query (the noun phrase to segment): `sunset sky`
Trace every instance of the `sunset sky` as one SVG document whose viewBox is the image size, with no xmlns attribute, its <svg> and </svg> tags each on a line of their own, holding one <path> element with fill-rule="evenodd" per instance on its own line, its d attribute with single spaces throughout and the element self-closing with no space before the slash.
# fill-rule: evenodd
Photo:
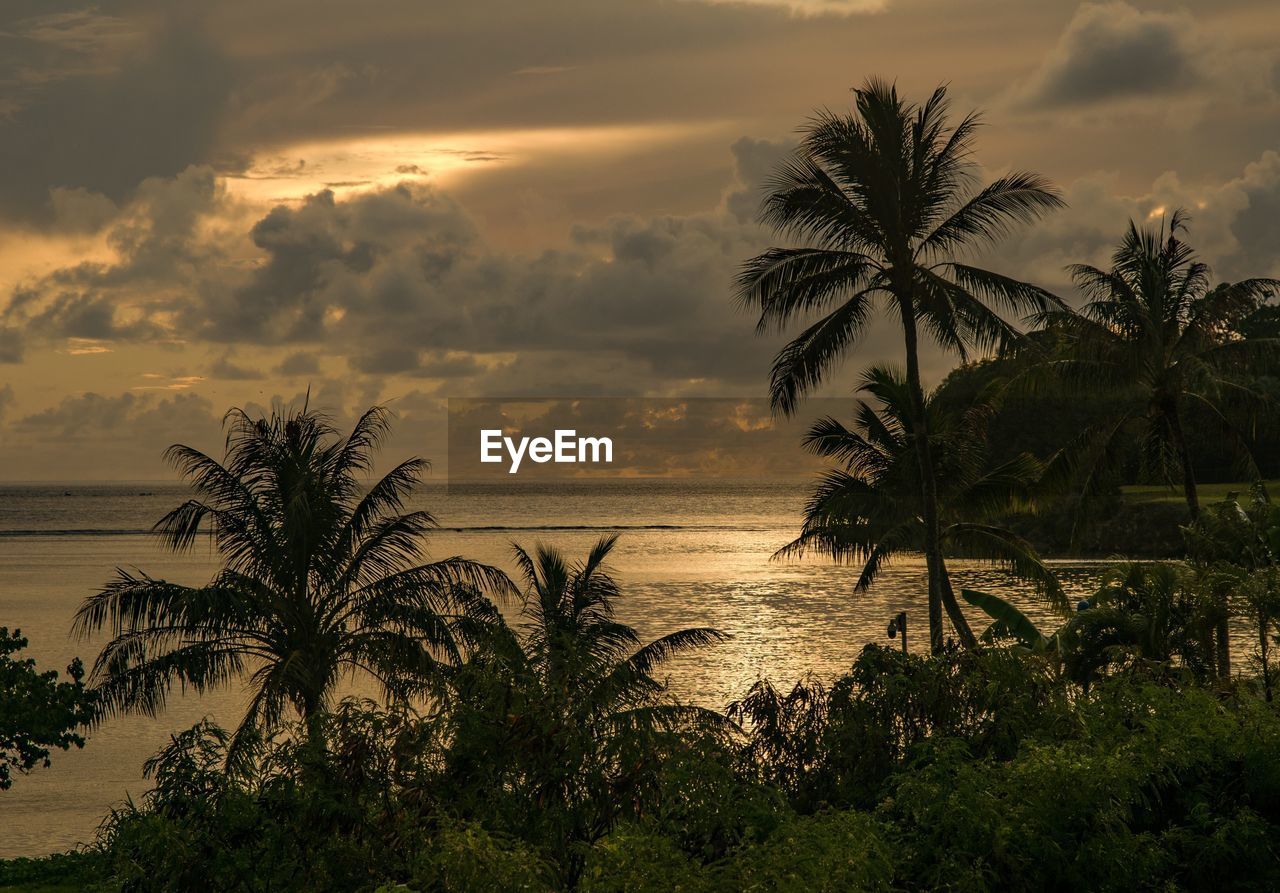
<svg viewBox="0 0 1280 893">
<path fill-rule="evenodd" d="M 1069 295 L 1061 268 L 1071 262 L 1102 263 L 1130 216 L 1145 221 L 1179 205 L 1192 211 L 1190 238 L 1221 278 L 1280 274 L 1280 9 L 1273 0 L 1113 3 L 1006 0 L 560 0 L 424 3 L 419 0 L 223 0 L 219 2 L 6 0 L 0 7 L 0 480 L 166 478 L 159 452 L 175 439 L 214 448 L 223 410 L 304 394 L 341 417 L 387 399 L 402 415 L 397 451 L 431 454 L 444 448 L 442 400 L 450 396 L 762 396 L 776 339 L 754 337 L 754 320 L 733 306 L 730 281 L 740 262 L 773 241 L 754 221 L 760 187 L 810 111 L 847 105 L 849 87 L 880 74 L 916 98 L 948 80 L 957 112 L 986 110 L 978 157 L 987 173 L 1027 167 L 1057 182 L 1070 206 L 983 259 L 991 266 Z M 827 393 L 846 393 L 856 366 L 902 353 L 890 319 L 875 329 Z M 928 369 L 935 382 L 955 360 L 934 352 Z"/>
</svg>

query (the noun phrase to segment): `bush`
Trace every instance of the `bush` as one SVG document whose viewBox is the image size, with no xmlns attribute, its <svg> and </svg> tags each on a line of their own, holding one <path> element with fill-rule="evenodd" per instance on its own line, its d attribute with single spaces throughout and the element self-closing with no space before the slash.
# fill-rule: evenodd
<svg viewBox="0 0 1280 893">
<path fill-rule="evenodd" d="M 999 890 L 1096 890 L 1198 888 L 1194 880 L 1215 877 L 1215 887 L 1265 890 L 1280 882 L 1275 778 L 1254 779 L 1247 767 L 1280 759 L 1280 719 L 1255 703 L 1220 704 L 1207 692 L 1110 681 L 1081 712 L 1086 731 L 1079 740 L 1028 743 L 1013 759 L 975 758 L 961 740 L 939 740 L 924 749 L 910 769 L 894 777 L 891 796 L 879 810 L 892 831 L 900 881 L 912 889 Z"/>
<path fill-rule="evenodd" d="M 19 889 L 33 893 L 40 891 L 93 891 L 103 889 L 97 882 L 103 877 L 102 861 L 98 854 L 86 851 L 73 851 L 40 858 L 17 858 L 9 860 L 0 860 L 0 891 Z"/>
<path fill-rule="evenodd" d="M 731 713 L 749 725 L 752 732 L 743 757 L 748 773 L 785 791 L 798 811 L 809 812 L 828 806 L 874 806 L 881 797 L 883 784 L 907 762 L 914 748 L 933 737 L 962 739 L 974 755 L 1010 756 L 1026 736 L 1059 737 L 1072 732 L 1075 724 L 1068 694 L 1044 657 L 1013 649 L 953 650 L 931 659 L 873 645 L 865 648 L 850 672 L 827 689 L 813 682 L 801 683 L 784 697 L 767 683 L 758 683 L 744 700 L 730 707 Z"/>
<path fill-rule="evenodd" d="M 554 868 L 536 850 L 515 838 L 491 832 L 472 824 L 449 822 L 438 827 L 425 851 L 413 862 L 409 882 L 394 888 L 437 893 L 467 893 L 480 890 L 526 891 L 537 893 L 554 890 Z"/>
</svg>

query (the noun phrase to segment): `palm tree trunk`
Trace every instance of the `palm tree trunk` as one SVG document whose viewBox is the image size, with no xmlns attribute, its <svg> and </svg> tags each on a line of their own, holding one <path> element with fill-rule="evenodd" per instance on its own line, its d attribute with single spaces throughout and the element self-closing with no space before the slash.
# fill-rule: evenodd
<svg viewBox="0 0 1280 893">
<path fill-rule="evenodd" d="M 1181 467 L 1183 475 L 1183 485 L 1184 495 L 1192 520 L 1198 519 L 1200 512 L 1197 485 L 1193 466 L 1186 443 L 1179 412 L 1176 405 L 1166 406 L 1164 411 Z"/>
<path fill-rule="evenodd" d="M 928 608 L 931 653 L 937 654 L 943 649 L 943 630 L 942 613 L 944 605 L 959 638 L 966 647 L 975 647 L 976 640 L 954 597 L 942 552 L 936 481 L 931 456 L 925 399 L 919 371 L 918 339 L 913 310 L 909 302 L 902 302 L 902 316 L 906 350 L 908 383 L 911 393 L 914 421 L 914 430 L 922 490 L 923 520 L 925 528 L 924 549 L 928 575 Z"/>
<path fill-rule="evenodd" d="M 1199 518 L 1200 510 L 1197 485 L 1193 466 L 1176 401 L 1170 400 L 1164 405 L 1164 411 L 1183 475 L 1184 496 L 1193 522 Z M 1215 635 L 1217 672 L 1219 678 L 1225 679 L 1230 676 L 1229 610 L 1226 593 L 1224 588 Z"/>
<path fill-rule="evenodd" d="M 941 572 L 942 601 L 948 616 L 962 644 L 967 648 L 976 648 L 978 643 L 976 637 L 968 623 L 956 599 L 947 568 L 944 561 Z"/>
<path fill-rule="evenodd" d="M 1270 703 L 1273 697 L 1272 690 L 1272 683 L 1269 653 L 1268 631 L 1269 621 L 1266 608 L 1259 608 L 1258 613 L 1259 642 L 1260 650 L 1262 679 L 1264 684 L 1265 702 Z"/>
</svg>

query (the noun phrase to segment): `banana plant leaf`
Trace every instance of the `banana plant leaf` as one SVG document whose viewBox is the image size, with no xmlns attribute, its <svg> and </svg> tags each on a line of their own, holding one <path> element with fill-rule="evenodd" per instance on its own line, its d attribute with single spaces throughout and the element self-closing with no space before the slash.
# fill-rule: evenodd
<svg viewBox="0 0 1280 893">
<path fill-rule="evenodd" d="M 1032 621 L 1017 608 L 1004 599 L 992 594 L 973 590 L 961 589 L 962 597 L 970 604 L 983 611 L 994 620 L 979 639 L 984 642 L 991 642 L 1001 638 L 1011 638 L 1028 648 L 1039 650 L 1048 647 L 1049 641 L 1038 629 Z"/>
</svg>

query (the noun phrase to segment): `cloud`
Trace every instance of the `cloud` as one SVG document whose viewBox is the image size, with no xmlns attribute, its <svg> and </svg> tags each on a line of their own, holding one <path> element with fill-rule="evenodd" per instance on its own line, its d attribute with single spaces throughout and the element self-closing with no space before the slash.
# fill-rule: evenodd
<svg viewBox="0 0 1280 893">
<path fill-rule="evenodd" d="M 1273 76 L 1278 59 L 1273 51 L 1252 49 L 1247 35 L 1238 36 L 1206 24 L 1185 8 L 1174 11 L 1142 11 L 1124 1 L 1080 4 L 1057 43 L 1034 72 L 1011 92 L 1014 107 L 1025 110 L 1043 107 L 1059 109 L 1115 106 L 1149 114 L 1163 110 L 1159 103 L 1179 102 L 1184 123 L 1189 109 L 1203 114 L 1211 96 L 1215 105 L 1240 105 L 1256 116 L 1259 103 L 1274 104 L 1277 92 Z M 1187 107 L 1186 101 L 1195 100 L 1198 105 Z"/>
<path fill-rule="evenodd" d="M 230 262 L 223 251 L 237 247 L 204 238 L 204 227 L 216 218 L 232 214 L 234 209 L 210 167 L 190 168 L 171 178 L 149 178 L 139 185 L 134 196 L 104 228 L 104 243 L 115 254 L 113 261 L 83 260 L 18 285 L 0 314 L 0 325 L 21 330 L 24 340 L 76 338 L 97 341 L 155 341 L 184 336 L 165 324 L 166 315 L 173 312 L 187 299 L 192 277 L 208 282 L 219 267 Z"/>
<path fill-rule="evenodd" d="M 250 4 L 202 4 L 144 0 L 104 4 L 68 0 L 50 14 L 46 3 L 7 3 L 0 12 L 0 184 L 3 216 L 49 226 L 58 216 L 52 190 L 81 190 L 119 205 L 147 178 L 170 177 L 193 165 L 213 164 L 222 174 L 240 173 L 256 155 L 370 133 L 393 134 L 420 131 L 453 134 L 620 124 L 705 123 L 709 111 L 706 100 L 683 86 L 701 74 L 709 54 L 740 59 L 717 77 L 716 96 L 753 115 L 754 99 L 741 89 L 741 68 L 755 69 L 751 55 L 781 35 L 794 45 L 825 32 L 819 13 L 857 13 L 881 5 L 875 0 L 785 0 L 756 3 L 670 2 L 663 0 L 550 0 L 532 7 L 491 0 L 449 5 L 424 16 L 417 0 L 372 0 L 367 4 L 313 4 L 302 22 L 294 4 L 272 0 Z"/>
<path fill-rule="evenodd" d="M 747 223 L 756 219 L 767 184 L 781 164 L 794 148 L 792 143 L 753 138 L 744 136 L 732 144 L 731 149 L 734 158 L 737 183 L 725 196 L 725 204 L 727 209 L 739 223 Z"/>
<path fill-rule="evenodd" d="M 289 377 L 315 375 L 319 373 L 320 367 L 318 358 L 314 353 L 304 352 L 294 352 L 285 357 L 275 369 L 277 374 Z"/>
<path fill-rule="evenodd" d="M 341 202 L 328 190 L 310 196 L 297 207 L 278 206 L 253 225 L 248 237 L 265 258 L 248 278 L 226 295 L 214 291 L 212 300 L 188 306 L 185 327 L 202 337 L 229 342 L 289 343 L 320 340 L 349 312 L 371 302 L 388 311 L 413 308 L 415 287 L 445 274 L 476 237 L 473 225 L 450 198 L 425 185 L 403 184 L 384 191 L 365 193 Z"/>
<path fill-rule="evenodd" d="M 751 4 L 784 8 L 797 15 L 806 16 L 836 15 L 841 16 L 859 15 L 884 11 L 889 5 L 888 0 L 686 0 L 690 2 Z"/>
<path fill-rule="evenodd" d="M 43 343 L 69 338 L 106 347 L 183 341 L 293 349 L 279 367 L 284 375 L 314 374 L 316 352 L 344 358 L 358 375 L 448 379 L 453 387 L 481 389 L 508 383 L 517 353 L 528 368 L 558 370 L 565 392 L 598 385 L 598 368 L 611 364 L 633 369 L 643 389 L 691 387 L 742 389 L 761 380 L 771 346 L 753 337 L 751 319 L 734 311 L 728 295 L 740 260 L 763 247 L 767 235 L 751 220 L 762 180 L 785 148 L 765 140 L 740 140 L 731 148 L 734 169 L 718 206 L 700 213 L 646 217 L 624 216 L 570 228 L 566 247 L 523 253 L 504 250 L 486 239 L 465 209 L 447 192 L 417 181 L 340 196 L 326 189 L 295 204 L 280 204 L 248 223 L 210 168 L 191 168 L 173 178 L 147 180 L 103 232 L 115 259 L 76 263 L 20 285 L 0 319 Z M 237 380 L 260 374 L 234 365 L 225 351 L 209 373 L 216 379 Z M 631 389 L 637 385 L 615 376 L 611 387 Z"/>
<path fill-rule="evenodd" d="M 1237 244 L 1237 249 L 1224 258 L 1223 271 L 1233 278 L 1262 275 L 1280 277 L 1280 190 L 1280 153 L 1268 150 L 1258 161 L 1247 166 L 1242 176 L 1228 184 L 1225 188 L 1237 193 L 1243 201 L 1243 205 L 1230 224 L 1230 231 Z"/>
<path fill-rule="evenodd" d="M 1230 281 L 1250 277 L 1280 277 L 1280 259 L 1276 252 L 1280 234 L 1280 153 L 1268 150 L 1236 176 L 1218 184 L 1205 186 L 1189 182 L 1173 171 L 1164 172 L 1143 189 L 1129 191 L 1121 188 L 1115 175 L 1097 172 L 1069 183 L 1064 190 L 1068 208 L 1019 233 L 994 252 L 989 260 L 992 267 L 1040 283 L 1066 297 L 1073 293 L 1064 267 L 1074 263 L 1088 263 L 1105 268 L 1130 218 L 1142 225 L 1159 225 L 1160 219 L 1178 207 L 1189 212 L 1189 231 L 1186 238 L 1218 279 Z"/>
<path fill-rule="evenodd" d="M 1074 105 L 1123 98 L 1177 93 L 1205 83 L 1204 57 L 1208 48 L 1199 40 L 1195 20 L 1186 12 L 1143 12 L 1124 2 L 1081 4 L 1057 44 L 1025 86 L 1023 99 L 1027 104 Z"/>
<path fill-rule="evenodd" d="M 158 479 L 171 477 L 162 460 L 163 450 L 178 438 L 204 450 L 216 450 L 220 443 L 220 417 L 206 398 L 191 393 L 162 398 L 150 393 L 127 393 L 117 396 L 88 393 L 64 398 L 57 405 L 10 421 L 0 442 L 0 467 L 5 467 L 5 478 L 22 480 L 55 479 L 73 471 L 77 478 L 95 480 L 122 479 Z"/>
<path fill-rule="evenodd" d="M 24 340 L 20 327 L 4 325 L 0 317 L 0 364 L 14 364 L 22 362 L 24 354 Z"/>
<path fill-rule="evenodd" d="M 0 389 L 0 420 L 2 420 L 15 400 L 15 394 L 12 385 L 6 383 Z"/>
<path fill-rule="evenodd" d="M 143 25 L 147 16 L 131 21 L 81 11 L 13 22 L 0 15 L 0 30 L 6 31 L 5 48 L 11 107 L 0 118 L 0 203 L 7 215 L 49 223 L 55 214 L 65 217 L 69 192 L 51 199 L 51 190 L 84 190 L 116 203 L 128 199 L 140 182 L 153 177 L 169 177 L 210 156 L 233 84 L 228 63 L 206 36 L 199 23 L 161 12 L 154 26 Z"/>
<path fill-rule="evenodd" d="M 230 354 L 224 354 L 215 361 L 210 368 L 209 375 L 215 379 L 238 381 L 259 380 L 265 377 L 264 373 L 260 370 L 239 365 L 233 361 Z"/>
</svg>

